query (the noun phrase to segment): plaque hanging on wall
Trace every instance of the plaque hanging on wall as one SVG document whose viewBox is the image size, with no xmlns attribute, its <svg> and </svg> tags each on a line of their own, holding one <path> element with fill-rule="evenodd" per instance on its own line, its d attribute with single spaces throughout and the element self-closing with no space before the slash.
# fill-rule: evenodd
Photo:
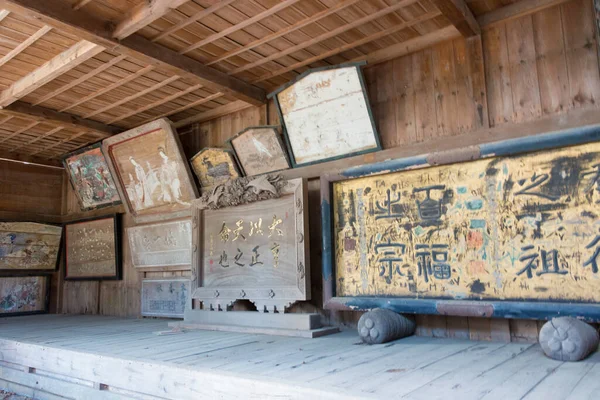
<svg viewBox="0 0 600 400">
<path fill-rule="evenodd" d="M 16 276 L 14 277 L 0 277 L 0 317 L 11 316 L 47 313 L 48 307 L 50 280 L 50 276 Z"/>
<path fill-rule="evenodd" d="M 43 271 L 50 272 L 57 268 L 59 257 L 62 232 L 62 227 L 53 225 L 28 222 L 0 222 L 0 271 Z"/>
<path fill-rule="evenodd" d="M 190 292 L 191 288 L 189 279 L 146 279 L 142 281 L 141 316 L 165 317 L 176 318 L 183 318 L 185 310 L 191 307 Z"/>
<path fill-rule="evenodd" d="M 258 126 L 247 128 L 240 132 L 229 141 L 235 152 L 236 157 L 245 176 L 253 176 L 282 170 L 290 168 L 290 166 L 285 148 L 282 142 L 281 137 L 276 126 Z"/>
<path fill-rule="evenodd" d="M 211 148 L 204 148 L 194 156 L 190 160 L 193 169 L 202 187 L 205 188 L 225 183 L 240 176 L 232 151 L 227 149 Z"/>
</svg>

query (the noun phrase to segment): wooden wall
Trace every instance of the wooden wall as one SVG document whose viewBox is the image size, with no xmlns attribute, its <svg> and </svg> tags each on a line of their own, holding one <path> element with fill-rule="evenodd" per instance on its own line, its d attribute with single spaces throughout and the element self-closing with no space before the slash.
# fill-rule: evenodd
<svg viewBox="0 0 600 400">
<path fill-rule="evenodd" d="M 474 144 L 464 139 L 469 132 L 493 134 L 495 128 L 507 127 L 506 131 L 523 135 L 531 130 L 531 122 L 539 121 L 551 129 L 555 120 L 546 118 L 564 114 L 578 116 L 576 109 L 596 108 L 600 93 L 600 78 L 594 17 L 591 0 L 573 0 L 567 3 L 485 29 L 481 38 L 459 39 L 383 63 L 367 67 L 364 71 L 371 103 L 384 148 L 406 149 L 405 156 L 437 150 L 444 139 L 456 136 L 461 139 L 451 145 L 458 147 Z M 64 283 L 63 312 L 82 312 L 134 316 L 139 315 L 139 296 L 141 275 L 132 270 L 129 260 L 128 246 L 124 241 L 124 280 L 119 282 L 95 282 Z M 465 338 L 482 340 L 525 341 L 535 340 L 540 324 L 534 321 L 418 316 L 418 334 L 431 336 Z M 186 154 L 189 158 L 205 146 L 223 146 L 226 140 L 247 126 L 280 123 L 272 103 L 266 106 L 251 108 L 210 121 L 194 125 L 180 132 Z M 309 183 L 309 199 L 313 301 L 297 308 L 304 310 L 319 310 L 322 303 L 320 266 L 321 260 L 319 194 L 319 181 L 313 178 Z M 82 216 L 65 178 L 62 210 L 66 219 L 76 219 Z M 332 323 L 355 325 L 360 313 L 328 313 Z M 167 276 L 178 273 L 155 273 L 150 276 Z M 125 216 L 125 227 L 133 222 Z M 319 170 L 328 169 L 320 165 Z"/>
</svg>

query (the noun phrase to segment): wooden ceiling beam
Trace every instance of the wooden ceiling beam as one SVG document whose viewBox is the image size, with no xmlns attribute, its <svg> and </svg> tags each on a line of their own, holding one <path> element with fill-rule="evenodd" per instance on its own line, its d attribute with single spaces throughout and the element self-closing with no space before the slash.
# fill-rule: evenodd
<svg viewBox="0 0 600 400">
<path fill-rule="evenodd" d="M 487 28 L 504 22 L 522 17 L 569 1 L 570 0 L 522 0 L 506 6 L 505 6 L 479 16 L 477 20 L 481 28 Z"/>
<path fill-rule="evenodd" d="M 0 139 L 0 144 L 5 142 L 32 128 L 40 124 L 42 122 L 38 121 L 35 121 L 30 124 L 29 124 L 24 127 L 13 132 L 7 136 Z"/>
<path fill-rule="evenodd" d="M 113 32 L 113 37 L 120 40 L 134 33 L 158 19 L 162 17 L 172 10 L 177 8 L 189 1 L 190 0 L 152 0 L 148 2 L 143 2 L 133 9 L 117 26 Z"/>
<path fill-rule="evenodd" d="M 63 168 L 62 163 L 57 160 L 49 160 L 39 157 L 32 156 L 13 152 L 9 151 L 0 150 L 0 159 L 5 160 L 25 163 L 30 164 L 34 164 L 59 168 Z"/>
<path fill-rule="evenodd" d="M 67 113 L 63 113 L 40 106 L 34 106 L 21 101 L 17 101 L 2 109 L 2 113 L 36 120 L 45 120 L 52 123 L 62 125 L 67 125 L 77 129 L 86 129 L 95 131 L 100 133 L 107 137 L 122 132 L 121 128 L 86 119 Z"/>
<path fill-rule="evenodd" d="M 247 27 L 284 9 L 296 3 L 301 0 L 286 0 L 256 15 L 230 27 L 207 37 L 185 48 L 178 53 L 184 54 L 213 42 L 223 37 L 231 34 Z"/>
<path fill-rule="evenodd" d="M 174 25 L 170 28 L 162 32 L 153 38 L 152 37 L 152 42 L 155 42 L 176 32 L 195 22 L 200 20 L 213 13 L 223 8 L 237 0 L 222 0 L 209 7 L 198 12 L 178 23 Z"/>
<path fill-rule="evenodd" d="M 104 47 L 95 44 L 84 40 L 79 42 L 50 60 L 30 73 L 26 75 L 14 83 L 9 87 L 0 93 L 0 107 L 5 107 L 39 88 L 62 74 L 101 52 L 104 51 Z"/>
<path fill-rule="evenodd" d="M 225 95 L 222 93 L 216 93 L 200 99 L 171 111 L 162 114 L 158 116 L 154 116 L 140 123 L 140 125 L 164 117 L 168 117 L 179 113 L 186 110 L 206 103 L 221 97 Z"/>
<path fill-rule="evenodd" d="M 368 36 L 362 39 L 355 41 L 302 61 L 281 69 L 279 69 L 262 76 L 254 81 L 253 83 L 261 82 L 283 74 L 297 69 L 356 47 L 379 39 L 397 32 L 441 15 L 439 11 L 436 10 L 425 14 L 412 20 L 405 22 Z"/>
<path fill-rule="evenodd" d="M 228 52 L 220 56 L 216 59 L 206 64 L 209 66 L 250 50 L 258 46 L 266 43 L 316 22 L 328 16 L 338 12 L 356 3 L 361 0 L 345 0 L 347 1 L 342 1 L 330 7 L 282 29 L 265 36 L 239 48 Z"/>
<path fill-rule="evenodd" d="M 235 101 L 224 105 L 190 117 L 179 121 L 177 121 L 173 124 L 176 128 L 180 128 L 188 125 L 192 123 L 197 123 L 206 121 L 249 108 L 252 105 L 239 101 Z"/>
<path fill-rule="evenodd" d="M 0 66 L 4 65 L 15 57 L 30 46 L 47 33 L 53 28 L 46 26 L 44 26 L 29 37 L 0 59 Z"/>
<path fill-rule="evenodd" d="M 200 80 L 204 86 L 225 93 L 244 101 L 257 105 L 266 104 L 266 91 L 263 89 L 226 74 L 189 57 L 179 54 L 175 51 L 151 41 L 137 34 L 133 34 L 120 41 L 112 37 L 112 30 L 109 23 L 90 14 L 80 11 L 75 11 L 64 1 L 17 0 L 0 0 L 0 8 L 31 18 L 57 29 L 97 44 L 106 48 L 137 59 L 147 65 L 153 65 L 161 67 L 173 74 Z"/>
<path fill-rule="evenodd" d="M 9 150 L 13 152 L 23 147 L 32 145 L 40 140 L 47 138 L 60 131 L 64 129 L 63 125 L 58 127 L 54 128 L 42 135 L 36 137 L 27 142 L 25 142 Z"/>
<path fill-rule="evenodd" d="M 307 41 L 303 42 L 267 57 L 262 58 L 252 63 L 244 65 L 229 72 L 229 74 L 234 75 L 242 72 L 262 65 L 270 61 L 272 61 L 301 50 L 318 43 L 360 26 L 412 4 L 417 2 L 417 0 L 404 0 L 391 6 L 386 7 L 376 12 L 354 21 L 351 23 L 343 25 L 335 29 L 315 37 Z"/>
<path fill-rule="evenodd" d="M 9 11 L 5 10 L 0 10 L 0 21 L 4 20 L 10 13 Z"/>
<path fill-rule="evenodd" d="M 481 31 L 479 24 L 466 3 L 465 0 L 432 0 L 433 3 L 440 11 L 456 28 L 464 37 L 469 37 L 479 35 Z"/>
</svg>

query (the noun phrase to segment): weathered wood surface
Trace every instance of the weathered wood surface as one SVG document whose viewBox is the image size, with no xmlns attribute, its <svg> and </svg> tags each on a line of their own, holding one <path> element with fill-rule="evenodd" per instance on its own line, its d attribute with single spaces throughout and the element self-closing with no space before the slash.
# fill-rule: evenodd
<svg viewBox="0 0 600 400">
<path fill-rule="evenodd" d="M 24 276 L 0 277 L 0 316 L 12 315 L 43 313 L 48 311 L 48 296 L 49 282 L 50 276 Z"/>
<path fill-rule="evenodd" d="M 185 310 L 191 308 L 191 283 L 190 279 L 145 279 L 142 282 L 141 316 L 147 316 L 177 318 L 183 318 Z"/>
<path fill-rule="evenodd" d="M 222 332 L 191 331 L 175 335 L 156 336 L 153 332 L 168 330 L 166 321 L 121 319 L 95 316 L 47 316 L 0 319 L 0 360 L 2 371 L 0 386 L 9 381 L 29 387 L 34 384 L 27 376 L 53 381 L 58 386 L 45 386 L 47 390 L 60 396 L 66 380 L 72 385 L 71 389 L 104 385 L 108 394 L 132 398 L 135 394 L 174 399 L 196 399 L 200 396 L 213 397 L 215 392 L 224 399 L 254 396 L 258 398 L 384 398 L 431 399 L 454 398 L 475 399 L 486 398 L 510 400 L 523 398 L 593 399 L 598 388 L 598 352 L 580 363 L 564 363 L 546 358 L 538 345 L 515 343 L 475 343 L 465 340 L 410 337 L 381 346 L 356 345 L 359 340 L 355 332 L 345 332 L 315 340 Z M 27 374 L 17 374 L 22 370 L 31 371 Z"/>
<path fill-rule="evenodd" d="M 258 126 L 247 128 L 232 138 L 230 142 L 244 175 L 249 176 L 258 175 L 290 168 L 286 148 L 280 135 L 278 127 L 274 126 Z"/>
<path fill-rule="evenodd" d="M 27 271 L 40 270 L 51 272 L 55 270 L 57 266 L 63 228 L 60 226 L 43 224 L 31 222 L 0 222 L 0 270 L 16 271 L 23 270 Z"/>
</svg>

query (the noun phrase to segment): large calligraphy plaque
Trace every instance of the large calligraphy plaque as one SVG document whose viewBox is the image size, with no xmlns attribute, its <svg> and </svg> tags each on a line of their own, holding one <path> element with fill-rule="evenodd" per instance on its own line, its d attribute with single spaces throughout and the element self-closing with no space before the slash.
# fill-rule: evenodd
<svg viewBox="0 0 600 400">
<path fill-rule="evenodd" d="M 192 227 L 190 219 L 172 221 L 131 227 L 126 229 L 128 239 L 131 252 L 132 262 L 133 266 L 137 268 L 176 267 L 180 270 L 191 269 L 191 247 Z"/>
<path fill-rule="evenodd" d="M 307 195 L 305 182 L 301 179 L 287 181 L 279 198 L 215 210 L 204 209 L 200 200 L 194 202 L 192 211 L 194 223 L 193 236 L 193 247 L 199 254 L 194 256 L 195 268 L 198 279 L 193 298 L 201 300 L 205 309 L 224 310 L 236 300 L 244 298 L 255 303 L 259 311 L 282 311 L 295 301 L 310 299 L 310 285 L 308 259 L 308 236 L 306 215 Z M 245 190 L 255 190 L 251 187 Z"/>
<path fill-rule="evenodd" d="M 598 263 L 600 259 L 600 142 L 522 155 L 484 159 L 475 161 L 333 182 L 331 192 L 336 297 L 372 296 L 468 300 L 530 300 L 560 302 L 600 302 Z"/>
</svg>

